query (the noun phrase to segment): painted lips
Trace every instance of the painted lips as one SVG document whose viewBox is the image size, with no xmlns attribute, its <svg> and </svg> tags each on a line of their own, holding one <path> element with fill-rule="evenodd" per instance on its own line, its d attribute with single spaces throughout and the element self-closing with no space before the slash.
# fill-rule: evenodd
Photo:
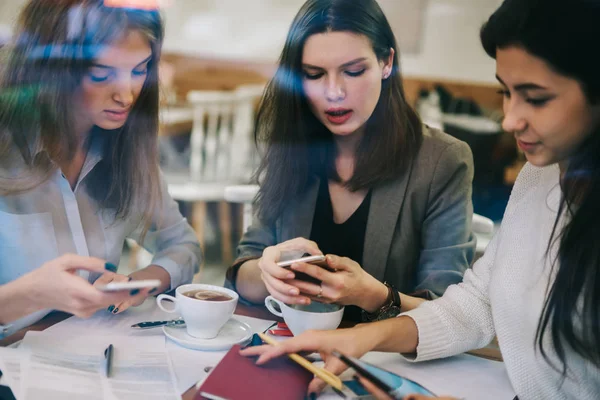
<svg viewBox="0 0 600 400">
<path fill-rule="evenodd" d="M 328 109 L 325 113 L 328 120 L 333 124 L 340 125 L 346 122 L 352 117 L 353 111 L 348 109 Z"/>
<path fill-rule="evenodd" d="M 113 110 L 105 110 L 105 113 L 110 120 L 118 122 L 121 122 L 126 120 L 128 116 L 129 112 L 128 110 L 119 111 Z"/>
<path fill-rule="evenodd" d="M 517 144 L 521 150 L 522 150 L 525 152 L 532 152 L 540 145 L 539 141 L 538 143 L 532 143 L 524 142 L 520 140 L 517 140 Z"/>
</svg>

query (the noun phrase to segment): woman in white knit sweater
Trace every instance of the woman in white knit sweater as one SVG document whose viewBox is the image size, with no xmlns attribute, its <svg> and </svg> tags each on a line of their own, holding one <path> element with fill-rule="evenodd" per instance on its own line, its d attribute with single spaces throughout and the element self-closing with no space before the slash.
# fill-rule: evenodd
<svg viewBox="0 0 600 400">
<path fill-rule="evenodd" d="M 287 352 L 320 351 L 326 356 L 333 348 L 359 357 L 372 350 L 402 353 L 407 359 L 421 361 L 450 356 L 485 346 L 496 336 L 514 389 L 520 399 L 600 399 L 600 60 L 598 56 L 600 29 L 600 0 L 506 0 L 482 28 L 481 39 L 486 52 L 496 59 L 498 79 L 503 88 L 505 117 L 502 128 L 512 133 L 529 161 L 517 179 L 502 224 L 483 257 L 465 274 L 463 283 L 449 287 L 442 297 L 392 319 L 351 329 L 323 332 L 309 332 L 275 347 L 248 348 L 243 354 L 261 354 L 258 364 Z M 326 357 L 326 367 L 337 374 L 346 367 L 333 357 Z M 308 390 L 318 392 L 324 384 L 315 379 Z"/>
</svg>

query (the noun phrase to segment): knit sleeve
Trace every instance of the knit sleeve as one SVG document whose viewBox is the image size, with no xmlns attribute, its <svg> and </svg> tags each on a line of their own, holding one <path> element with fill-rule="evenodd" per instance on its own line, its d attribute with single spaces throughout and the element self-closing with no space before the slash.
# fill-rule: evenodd
<svg viewBox="0 0 600 400">
<path fill-rule="evenodd" d="M 476 262 L 472 269 L 467 270 L 462 283 L 449 286 L 444 295 L 436 300 L 423 303 L 420 307 L 402 314 L 411 317 L 416 323 L 419 334 L 419 343 L 414 361 L 421 361 L 452 356 L 470 350 L 483 347 L 490 343 L 495 335 L 488 292 L 491 269 L 494 263 L 497 245 L 502 231 L 498 231 L 490 243 L 483 257 Z"/>
<path fill-rule="evenodd" d="M 419 332 L 419 341 L 416 354 L 411 359 L 415 361 L 422 361 L 451 356 L 488 345 L 495 335 L 494 325 L 489 296 L 489 285 L 496 258 L 497 249 L 502 240 L 503 231 L 510 235 L 510 220 L 519 216 L 513 214 L 516 205 L 524 199 L 526 192 L 532 188 L 540 178 L 540 169 L 527 164 L 521 172 L 513 189 L 503 220 L 502 226 L 497 232 L 487 248 L 483 257 L 476 262 L 472 268 L 466 271 L 463 282 L 448 287 L 444 295 L 436 300 L 423 303 L 420 307 L 400 315 L 408 316 L 414 320 Z"/>
</svg>

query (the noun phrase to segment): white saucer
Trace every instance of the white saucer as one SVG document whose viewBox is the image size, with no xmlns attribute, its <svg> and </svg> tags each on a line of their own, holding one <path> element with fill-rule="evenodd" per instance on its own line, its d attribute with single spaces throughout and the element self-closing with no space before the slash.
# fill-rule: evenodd
<svg viewBox="0 0 600 400">
<path fill-rule="evenodd" d="M 250 326 L 232 317 L 223 327 L 217 336 L 212 339 L 203 339 L 195 338 L 189 335 L 184 327 L 163 326 L 162 329 L 165 335 L 174 342 L 184 347 L 195 350 L 212 351 L 218 351 L 227 350 L 236 344 L 245 344 L 251 340 L 253 332 Z"/>
</svg>

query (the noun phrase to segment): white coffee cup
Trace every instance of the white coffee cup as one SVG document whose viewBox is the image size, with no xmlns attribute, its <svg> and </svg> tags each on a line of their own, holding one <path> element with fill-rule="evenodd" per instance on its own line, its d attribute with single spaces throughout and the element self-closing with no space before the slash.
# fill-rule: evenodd
<svg viewBox="0 0 600 400">
<path fill-rule="evenodd" d="M 282 317 L 292 333 L 296 336 L 307 330 L 327 330 L 336 329 L 339 325 L 342 319 L 344 311 L 344 307 L 339 305 L 321 303 L 313 301 L 308 305 L 296 305 L 290 306 L 276 299 L 271 296 L 267 296 L 265 300 L 265 306 L 271 313 L 277 316 Z M 281 312 L 274 307 L 275 304 L 279 306 Z"/>
<path fill-rule="evenodd" d="M 187 332 L 190 336 L 203 339 L 211 339 L 216 337 L 221 329 L 234 313 L 239 297 L 237 293 L 229 289 L 217 286 L 202 284 L 189 284 L 180 286 L 176 290 L 176 296 L 161 294 L 156 299 L 158 307 L 162 310 L 169 313 L 179 313 L 185 321 Z M 231 297 L 231 300 L 220 301 L 202 300 L 185 296 L 184 293 L 199 290 L 204 290 L 221 293 Z M 167 308 L 162 304 L 163 300 L 169 300 L 174 303 L 174 308 Z"/>
</svg>

